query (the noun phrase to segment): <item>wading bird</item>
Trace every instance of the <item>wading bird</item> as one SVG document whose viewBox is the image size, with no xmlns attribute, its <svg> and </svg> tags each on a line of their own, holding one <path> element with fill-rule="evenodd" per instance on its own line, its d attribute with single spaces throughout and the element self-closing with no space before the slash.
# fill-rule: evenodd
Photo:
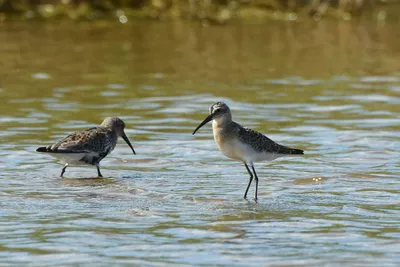
<svg viewBox="0 0 400 267">
<path fill-rule="evenodd" d="M 134 149 L 124 131 L 125 125 L 121 119 L 117 117 L 108 117 L 102 122 L 100 126 L 91 128 L 86 130 L 78 131 L 71 134 L 54 144 L 46 147 L 40 147 L 35 151 L 46 153 L 61 160 L 65 165 L 62 169 L 61 176 L 62 178 L 68 165 L 92 165 L 96 166 L 99 177 L 102 177 L 99 165 L 100 161 L 108 155 L 116 147 L 118 136 L 122 137 L 132 150 L 135 155 Z"/>
<path fill-rule="evenodd" d="M 256 185 L 255 194 L 255 199 L 257 202 L 258 186 L 258 177 L 254 167 L 254 163 L 260 161 L 270 161 L 283 156 L 297 154 L 303 154 L 303 150 L 291 148 L 278 144 L 259 132 L 243 127 L 232 120 L 232 115 L 229 107 L 224 102 L 215 102 L 209 109 L 210 115 L 206 117 L 202 123 L 194 130 L 193 135 L 204 125 L 212 120 L 213 135 L 216 143 L 220 151 L 229 158 L 243 162 L 250 176 L 246 190 L 244 194 L 244 198 L 247 198 L 248 191 L 254 177 Z M 252 171 L 250 170 L 249 166 L 251 167 Z"/>
</svg>

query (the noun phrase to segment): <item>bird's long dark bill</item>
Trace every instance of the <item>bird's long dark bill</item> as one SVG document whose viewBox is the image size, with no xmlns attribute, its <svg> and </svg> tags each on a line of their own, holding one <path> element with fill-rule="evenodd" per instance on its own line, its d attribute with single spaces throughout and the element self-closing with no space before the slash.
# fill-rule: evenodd
<svg viewBox="0 0 400 267">
<path fill-rule="evenodd" d="M 201 128 L 202 126 L 209 122 L 213 119 L 213 114 L 210 114 L 210 115 L 206 117 L 204 121 L 196 128 L 192 134 L 193 136 L 197 131 L 197 130 Z"/>
<path fill-rule="evenodd" d="M 132 150 L 134 154 L 136 154 L 135 151 L 128 138 L 125 134 L 124 132 L 121 137 L 124 139 L 124 140 L 129 146 Z"/>
</svg>

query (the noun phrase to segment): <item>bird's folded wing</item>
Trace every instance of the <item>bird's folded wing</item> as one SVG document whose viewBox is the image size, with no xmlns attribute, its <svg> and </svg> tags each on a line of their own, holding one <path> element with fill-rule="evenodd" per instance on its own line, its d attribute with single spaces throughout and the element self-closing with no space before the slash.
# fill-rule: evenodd
<svg viewBox="0 0 400 267">
<path fill-rule="evenodd" d="M 243 142 L 248 144 L 255 150 L 259 152 L 262 152 L 278 154 L 294 154 L 294 149 L 281 145 L 268 138 L 268 137 L 258 132 L 251 129 L 247 128 L 240 127 L 238 136 Z"/>
<path fill-rule="evenodd" d="M 111 139 L 106 131 L 105 131 L 100 128 L 97 127 L 82 131 L 78 131 L 69 135 L 55 144 L 49 147 L 51 151 L 61 153 L 78 153 L 99 152 L 106 151 L 111 144 Z"/>
</svg>

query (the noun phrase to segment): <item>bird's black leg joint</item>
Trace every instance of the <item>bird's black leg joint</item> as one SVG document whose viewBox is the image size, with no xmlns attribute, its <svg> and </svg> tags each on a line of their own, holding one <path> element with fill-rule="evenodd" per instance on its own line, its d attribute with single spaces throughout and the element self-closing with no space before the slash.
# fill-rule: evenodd
<svg viewBox="0 0 400 267">
<path fill-rule="evenodd" d="M 62 169 L 62 170 L 60 177 L 62 178 L 64 173 L 65 173 L 67 166 L 68 168 L 68 163 L 66 164 L 65 165 Z"/>
<path fill-rule="evenodd" d="M 255 201 L 257 201 L 258 197 L 258 177 L 254 167 L 253 165 L 252 168 L 254 174 L 254 178 L 256 183 L 255 196 Z"/>
<path fill-rule="evenodd" d="M 249 183 L 248 183 L 244 196 L 245 200 L 247 198 L 247 194 L 253 179 L 253 175 L 248 166 L 245 162 L 244 164 L 247 170 L 250 175 L 249 179 Z"/>
<path fill-rule="evenodd" d="M 98 177 L 103 177 L 100 171 L 100 168 L 98 164 L 96 166 L 98 174 Z"/>
</svg>

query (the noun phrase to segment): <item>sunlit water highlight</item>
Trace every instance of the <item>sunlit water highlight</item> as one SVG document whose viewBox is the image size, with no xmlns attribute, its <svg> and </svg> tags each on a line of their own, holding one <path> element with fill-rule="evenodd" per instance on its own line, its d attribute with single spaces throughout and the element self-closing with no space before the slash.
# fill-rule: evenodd
<svg viewBox="0 0 400 267">
<path fill-rule="evenodd" d="M 0 263 L 32 266 L 133 264 L 158 266 L 197 265 L 327 266 L 344 265 L 371 266 L 398 266 L 400 262 L 400 185 L 399 181 L 400 161 L 400 73 L 398 68 L 400 40 L 388 31 L 380 31 L 380 40 L 374 40 L 375 29 L 350 24 L 337 26 L 321 22 L 318 27 L 281 23 L 266 25 L 234 25 L 206 29 L 182 24 L 135 24 L 116 29 L 106 25 L 32 25 L 16 23 L 1 27 L 5 50 L 0 54 L 6 63 L 0 67 L 4 76 L 0 83 L 1 112 L 0 173 Z M 228 103 L 237 122 L 262 132 L 280 143 L 306 150 L 304 156 L 282 158 L 270 163 L 256 164 L 260 179 L 258 203 L 241 199 L 249 177 L 243 165 L 223 157 L 214 144 L 210 125 L 204 127 L 193 137 L 191 132 L 207 114 L 209 105 L 221 99 Z M 118 115 L 126 122 L 128 134 L 137 152 L 135 156 L 122 140 L 110 156 L 102 161 L 103 179 L 95 179 L 95 167 L 69 168 L 64 179 L 58 178 L 62 167 L 53 158 L 34 152 L 38 146 L 48 145 L 71 132 L 96 125 L 109 115 Z M 339 44 L 319 46 L 323 39 L 310 41 L 313 36 L 310 27 L 320 35 L 327 30 L 338 29 L 334 36 L 340 41 L 349 40 L 348 50 Z M 372 55 L 367 53 L 372 46 L 393 43 Z M 380 62 L 379 73 L 371 68 L 370 61 Z M 363 46 L 366 37 L 370 42 Z"/>
</svg>

